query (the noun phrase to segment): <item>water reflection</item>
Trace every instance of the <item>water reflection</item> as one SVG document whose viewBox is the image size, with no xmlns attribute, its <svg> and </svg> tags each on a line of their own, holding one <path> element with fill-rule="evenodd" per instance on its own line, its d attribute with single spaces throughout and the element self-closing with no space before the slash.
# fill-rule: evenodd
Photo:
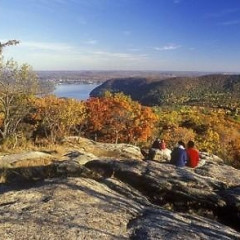
<svg viewBox="0 0 240 240">
<path fill-rule="evenodd" d="M 74 99 L 85 100 L 89 98 L 89 96 L 90 92 L 95 88 L 101 84 L 86 84 L 80 83 L 82 84 L 65 84 L 57 85 L 53 93 L 54 94 L 59 97 L 76 98 Z"/>
</svg>

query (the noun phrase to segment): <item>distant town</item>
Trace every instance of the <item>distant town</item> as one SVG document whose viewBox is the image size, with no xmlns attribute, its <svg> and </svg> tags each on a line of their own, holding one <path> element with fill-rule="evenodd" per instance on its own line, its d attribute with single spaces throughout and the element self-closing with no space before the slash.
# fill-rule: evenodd
<svg viewBox="0 0 240 240">
<path fill-rule="evenodd" d="M 102 83 L 110 79 L 119 78 L 140 77 L 144 77 L 160 79 L 164 79 L 173 77 L 186 76 L 197 76 L 209 74 L 205 72 L 189 72 L 157 71 L 37 71 L 40 80 L 52 82 L 54 85 L 63 84 L 74 84 L 78 83 L 91 84 Z"/>
</svg>

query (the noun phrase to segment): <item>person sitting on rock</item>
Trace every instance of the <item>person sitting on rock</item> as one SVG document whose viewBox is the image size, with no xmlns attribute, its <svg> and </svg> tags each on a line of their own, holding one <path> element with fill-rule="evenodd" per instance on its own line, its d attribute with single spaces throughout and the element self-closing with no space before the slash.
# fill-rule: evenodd
<svg viewBox="0 0 240 240">
<path fill-rule="evenodd" d="M 162 139 L 160 143 L 160 150 L 162 150 L 166 149 L 166 145 L 164 140 Z"/>
<path fill-rule="evenodd" d="M 159 138 L 156 138 L 151 147 L 151 148 L 160 149 L 160 145 L 161 143 Z"/>
<path fill-rule="evenodd" d="M 192 167 L 190 168 L 195 168 L 199 163 L 199 152 L 195 147 L 194 149 L 194 145 L 195 145 L 193 141 L 189 141 L 187 145 L 187 150 L 186 150 L 188 158 L 188 161 L 187 166 Z"/>
<path fill-rule="evenodd" d="M 154 160 L 155 154 L 156 156 L 156 151 L 161 149 L 161 143 L 159 138 L 156 138 L 151 147 L 149 150 L 149 152 L 148 156 L 150 160 Z"/>
<path fill-rule="evenodd" d="M 173 164 L 178 167 L 184 167 L 186 165 L 187 161 L 187 154 L 185 149 L 185 145 L 183 141 L 178 141 L 178 144 L 177 145 L 173 150 L 171 154 L 171 158 L 170 163 Z"/>
</svg>

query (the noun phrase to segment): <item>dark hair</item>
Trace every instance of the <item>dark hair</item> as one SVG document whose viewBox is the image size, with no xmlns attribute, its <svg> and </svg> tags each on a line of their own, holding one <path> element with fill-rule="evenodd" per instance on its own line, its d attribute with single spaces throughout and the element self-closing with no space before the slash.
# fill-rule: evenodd
<svg viewBox="0 0 240 240">
<path fill-rule="evenodd" d="M 194 142 L 190 140 L 187 145 L 188 148 L 193 148 L 194 146 Z"/>
<path fill-rule="evenodd" d="M 185 143 L 181 140 L 177 142 L 179 143 L 178 144 L 183 146 L 185 149 Z"/>
</svg>

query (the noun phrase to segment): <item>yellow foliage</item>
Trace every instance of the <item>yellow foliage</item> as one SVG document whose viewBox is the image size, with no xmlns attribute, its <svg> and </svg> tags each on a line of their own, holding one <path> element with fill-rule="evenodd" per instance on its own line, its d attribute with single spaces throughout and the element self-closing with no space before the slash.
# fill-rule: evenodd
<svg viewBox="0 0 240 240">
<path fill-rule="evenodd" d="M 38 127 L 41 127 L 50 130 L 51 134 L 52 140 L 56 140 L 56 137 L 61 137 L 69 134 L 71 129 L 75 127 L 82 124 L 86 117 L 86 110 L 84 102 L 73 99 L 68 99 L 58 98 L 54 95 L 50 95 L 43 98 L 35 98 L 33 101 L 36 111 L 32 114 L 32 118 L 38 122 Z"/>
<path fill-rule="evenodd" d="M 198 148 L 205 151 L 216 154 L 227 162 L 231 162 L 232 165 L 240 167 L 240 140 L 240 123 L 232 118 L 225 110 L 200 107 L 188 107 L 184 106 L 177 109 L 168 109 L 154 108 L 159 117 L 158 127 L 159 125 L 159 131 L 157 135 L 168 141 L 168 146 L 172 147 L 174 143 L 179 140 L 183 140 L 186 142 L 194 139 Z"/>
<path fill-rule="evenodd" d="M 170 129 L 166 131 L 165 131 L 161 134 L 161 138 L 164 139 L 167 144 L 167 145 L 169 148 L 173 148 L 179 140 L 181 140 L 185 143 L 186 143 L 190 140 L 194 141 L 196 134 L 192 129 L 190 129 L 179 127 L 175 127 L 177 128 Z"/>
<path fill-rule="evenodd" d="M 218 153 L 220 148 L 220 138 L 218 133 L 211 129 L 208 129 L 205 135 L 203 136 L 198 136 L 197 138 L 198 146 L 200 150 L 205 151 L 212 153 Z"/>
</svg>

